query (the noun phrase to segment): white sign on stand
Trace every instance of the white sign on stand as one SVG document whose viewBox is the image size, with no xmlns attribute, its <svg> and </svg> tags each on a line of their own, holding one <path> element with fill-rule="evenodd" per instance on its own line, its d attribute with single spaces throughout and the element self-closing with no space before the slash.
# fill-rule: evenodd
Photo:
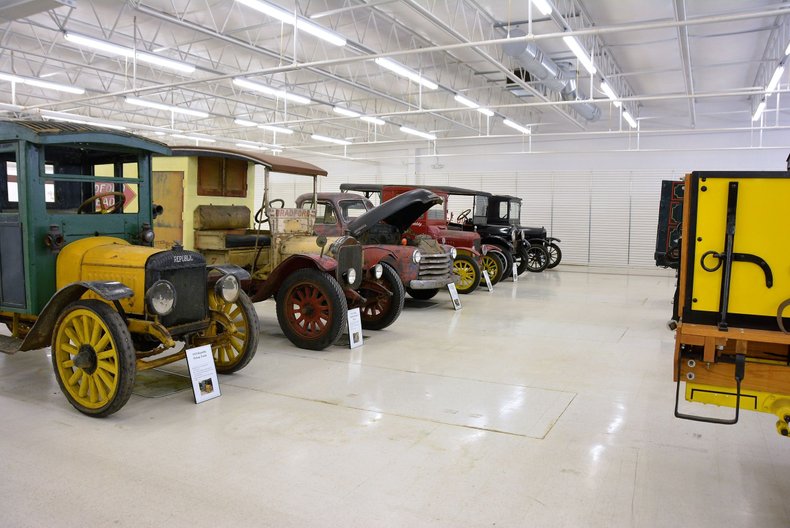
<svg viewBox="0 0 790 528">
<path fill-rule="evenodd" d="M 461 304 L 458 292 L 456 287 L 454 283 L 451 283 L 447 285 L 453 305 L 453 306 L 456 311 L 461 309 Z"/>
<path fill-rule="evenodd" d="M 360 308 L 355 308 L 351 310 L 348 310 L 347 314 L 348 328 L 350 348 L 352 349 L 363 345 L 363 341 Z"/>
<path fill-rule="evenodd" d="M 221 394 L 212 351 L 210 344 L 197 347 L 186 350 L 186 357 L 190 376 L 192 383 L 195 402 L 197 404 L 220 396 Z"/>
<path fill-rule="evenodd" d="M 493 286 L 489 275 L 487 271 L 488 270 L 483 270 L 482 273 L 489 292 L 493 292 Z"/>
<path fill-rule="evenodd" d="M 517 282 L 518 280 L 518 267 L 516 263 L 514 262 L 512 266 L 512 274 L 513 282 Z"/>
</svg>

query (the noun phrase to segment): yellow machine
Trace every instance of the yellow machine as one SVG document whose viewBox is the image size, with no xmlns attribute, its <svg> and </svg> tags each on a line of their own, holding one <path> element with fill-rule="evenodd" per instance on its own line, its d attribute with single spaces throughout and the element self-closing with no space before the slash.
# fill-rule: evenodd
<svg viewBox="0 0 790 528">
<path fill-rule="evenodd" d="M 790 421 L 790 326 L 784 310 L 790 303 L 790 217 L 785 213 L 790 200 L 790 175 L 786 172 L 695 172 L 686 176 L 683 216 L 681 262 L 679 278 L 679 320 L 676 332 L 675 359 L 675 380 L 677 384 L 675 415 L 680 418 L 723 424 L 737 423 L 740 409 L 771 413 L 778 417 L 777 431 L 787 437 Z M 733 417 L 728 420 L 681 413 L 678 408 L 681 381 L 685 381 L 685 398 L 689 401 L 736 408 Z"/>
</svg>

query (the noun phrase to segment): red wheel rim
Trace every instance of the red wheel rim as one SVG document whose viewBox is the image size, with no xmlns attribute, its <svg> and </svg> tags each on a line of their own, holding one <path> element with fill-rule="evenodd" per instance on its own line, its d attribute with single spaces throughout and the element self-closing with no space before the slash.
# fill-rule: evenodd
<svg viewBox="0 0 790 528">
<path fill-rule="evenodd" d="M 361 315 L 362 319 L 368 321 L 375 320 L 381 317 L 389 311 L 392 300 L 391 296 L 389 296 L 382 294 L 377 294 L 374 292 L 359 292 L 368 299 L 365 305 L 361 307 Z M 365 293 L 370 293 L 371 295 L 365 295 Z"/>
<path fill-rule="evenodd" d="M 285 313 L 289 324 L 294 331 L 301 336 L 308 339 L 318 338 L 326 332 L 332 321 L 333 311 L 328 298 L 322 290 L 313 283 L 300 283 L 291 287 L 286 297 Z"/>
</svg>

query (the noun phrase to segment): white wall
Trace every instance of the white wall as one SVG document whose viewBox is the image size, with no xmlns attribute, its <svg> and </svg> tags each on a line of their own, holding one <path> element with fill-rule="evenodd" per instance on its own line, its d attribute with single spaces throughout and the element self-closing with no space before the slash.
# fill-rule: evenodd
<svg viewBox="0 0 790 528">
<path fill-rule="evenodd" d="M 523 225 L 545 226 L 552 236 L 562 239 L 563 263 L 652 269 L 661 179 L 676 179 L 693 170 L 786 170 L 785 160 L 790 150 L 790 132 L 778 130 L 758 134 L 693 134 L 658 136 L 607 136 L 563 139 L 515 141 L 511 138 L 486 138 L 457 141 L 449 145 L 440 140 L 436 151 L 426 142 L 388 147 L 353 146 L 347 152 L 350 159 L 315 155 L 305 151 L 290 151 L 286 154 L 329 170 L 329 177 L 321 180 L 320 191 L 336 191 L 343 182 L 412 183 L 451 185 L 520 196 L 524 201 L 522 220 Z M 456 213 L 468 206 L 462 199 L 455 204 L 451 199 L 450 209 Z M 282 191 L 291 192 L 286 184 Z"/>
</svg>

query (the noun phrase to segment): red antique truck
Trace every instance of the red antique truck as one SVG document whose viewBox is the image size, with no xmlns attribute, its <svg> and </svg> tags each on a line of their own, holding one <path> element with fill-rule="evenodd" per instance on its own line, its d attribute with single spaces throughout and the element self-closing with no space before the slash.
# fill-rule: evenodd
<svg viewBox="0 0 790 528">
<path fill-rule="evenodd" d="M 460 278 L 456 285 L 459 293 L 470 293 L 476 289 L 480 283 L 484 266 L 484 259 L 494 259 L 501 265 L 508 260 L 497 246 L 482 244 L 480 235 L 476 233 L 449 229 L 448 223 L 447 194 L 440 191 L 431 191 L 442 199 L 441 203 L 435 204 L 415 220 L 405 232 L 405 236 L 408 240 L 421 235 L 431 237 L 443 244 L 451 245 L 458 251 L 453 264 L 454 271 Z M 378 194 L 382 203 L 402 194 L 415 189 L 424 189 L 423 186 L 410 185 L 352 184 L 341 184 L 340 191 L 355 191 L 365 193 L 368 197 L 374 194 Z M 498 280 L 503 274 L 498 272 L 492 279 Z"/>
<path fill-rule="evenodd" d="M 318 193 L 315 230 L 318 235 L 332 236 L 351 235 L 363 244 L 364 266 L 380 263 L 384 268 L 383 279 L 399 277 L 409 294 L 416 299 L 430 299 L 443 287 L 458 280 L 454 274 L 452 262 L 456 256 L 456 249 L 440 244 L 435 239 L 425 236 L 408 239 L 404 237 L 404 233 L 418 217 L 433 206 L 441 203 L 441 198 L 428 190 L 418 189 L 403 194 L 377 207 L 363 196 L 351 193 Z M 312 205 L 312 194 L 307 193 L 297 197 L 297 207 L 309 209 Z M 365 313 L 363 308 L 363 318 L 376 315 Z"/>
</svg>

